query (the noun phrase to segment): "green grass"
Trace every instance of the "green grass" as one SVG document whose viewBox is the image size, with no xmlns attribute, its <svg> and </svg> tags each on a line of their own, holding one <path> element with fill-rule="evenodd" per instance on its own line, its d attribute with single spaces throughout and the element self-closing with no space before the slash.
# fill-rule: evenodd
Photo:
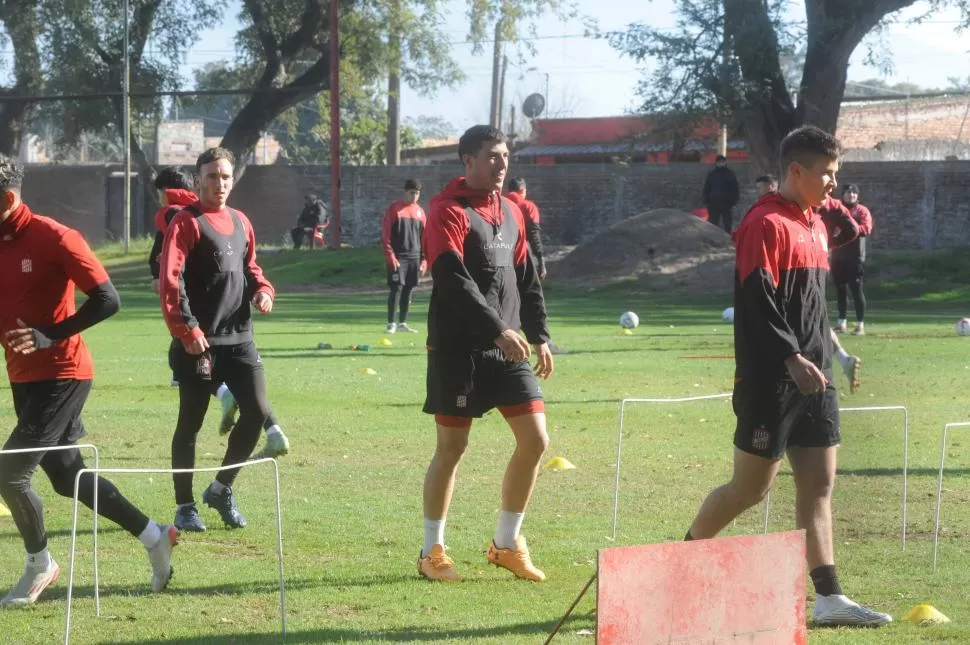
<svg viewBox="0 0 970 645">
<path fill-rule="evenodd" d="M 292 441 L 293 453 L 281 459 L 289 643 L 463 642 L 505 644 L 541 642 L 593 572 L 597 550 L 609 546 L 619 399 L 636 396 L 679 396 L 729 391 L 733 361 L 687 357 L 732 355 L 732 330 L 718 319 L 729 298 L 680 300 L 672 294 L 572 293 L 549 287 L 549 307 L 555 340 L 570 352 L 557 357 L 557 372 L 546 385 L 551 452 L 577 464 L 577 471 L 542 473 L 524 526 L 536 562 L 550 577 L 544 585 L 523 583 L 485 564 L 484 553 L 497 518 L 502 471 L 514 442 L 494 413 L 477 424 L 459 478 L 447 534 L 451 552 L 467 581 L 451 586 L 428 584 L 414 574 L 421 537 L 421 484 L 435 442 L 432 421 L 420 411 L 424 393 L 423 335 L 391 336 L 393 345 L 364 353 L 315 350 L 321 340 L 340 348 L 382 337 L 384 301 L 382 293 L 299 293 L 301 283 L 381 286 L 384 276 L 378 249 L 265 254 L 261 260 L 281 290 L 273 315 L 258 321 L 257 340 L 267 368 L 271 399 Z M 812 630 L 812 644 L 913 643 L 965 643 L 969 641 L 970 437 L 954 435 L 947 460 L 940 571 L 931 574 L 933 507 L 942 423 L 969 418 L 963 386 L 969 367 L 967 342 L 952 333 L 955 319 L 968 313 L 956 302 L 914 291 L 906 297 L 888 287 L 873 301 L 869 336 L 845 340 L 865 361 L 865 388 L 856 395 L 841 394 L 843 406 L 905 404 L 911 415 L 908 549 L 899 550 L 901 427 L 894 416 L 845 415 L 835 504 L 836 541 L 842 582 L 851 596 L 898 617 L 918 602 L 931 602 L 954 621 L 951 626 L 926 628 L 897 624 L 880 631 Z M 176 551 L 176 575 L 165 595 L 148 593 L 148 563 L 138 542 L 105 522 L 101 540 L 102 611 L 111 619 L 95 619 L 88 534 L 80 540 L 72 643 L 278 643 L 274 513 L 271 472 L 257 468 L 241 474 L 236 489 L 250 527 L 226 532 L 207 508 L 202 511 L 211 531 L 185 537 Z M 122 313 L 85 334 L 99 373 L 84 419 L 106 467 L 167 466 L 178 401 L 166 365 L 167 334 L 144 276 L 144 247 L 134 262 L 112 248 L 101 251 L 123 293 Z M 733 420 L 729 403 L 724 401 L 663 408 L 632 407 L 627 414 L 617 545 L 680 540 L 703 496 L 729 474 Z M 0 612 L 0 642 L 43 644 L 57 642 L 63 629 L 71 506 L 38 475 L 34 481 L 45 502 L 52 549 L 66 576 L 28 611 Z M 172 480 L 159 476 L 115 476 L 124 493 L 159 521 L 172 521 Z M 9 518 L 0 518 L 0 587 L 13 583 L 23 566 L 19 539 Z M 772 494 L 772 530 L 791 528 L 792 484 L 786 468 Z M 592 643 L 576 631 L 595 628 L 595 598 L 585 598 L 555 643 Z M 225 450 L 214 411 L 198 439 L 199 465 L 215 465 Z M 632 337 L 617 334 L 616 317 L 627 308 L 639 312 L 642 324 Z M 761 508 L 744 515 L 727 534 L 757 532 Z M 422 321 L 429 292 L 416 293 L 414 321 Z M 15 423 L 11 405 L 3 405 L 0 418 L 9 429 Z M 208 479 L 198 476 L 197 493 Z"/>
</svg>

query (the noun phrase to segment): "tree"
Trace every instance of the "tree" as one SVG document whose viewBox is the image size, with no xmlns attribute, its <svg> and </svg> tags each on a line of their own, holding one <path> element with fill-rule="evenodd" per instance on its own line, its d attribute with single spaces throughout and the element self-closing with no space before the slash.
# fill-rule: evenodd
<svg viewBox="0 0 970 645">
<path fill-rule="evenodd" d="M 409 127 L 422 139 L 445 139 L 456 137 L 460 134 L 460 129 L 450 122 L 441 117 L 424 115 L 405 119 L 405 125 Z"/>
<path fill-rule="evenodd" d="M 0 3 L 0 21 L 4 26 L 13 49 L 14 71 L 14 87 L 0 89 L 0 99 L 10 99 L 38 94 L 43 86 L 43 73 L 38 45 L 41 32 L 41 22 L 36 2 L 29 0 L 8 0 Z M 0 110 L 0 153 L 12 156 L 18 154 L 20 143 L 36 108 L 36 102 L 3 100 Z"/>
<path fill-rule="evenodd" d="M 840 106 L 845 92 L 849 59 L 866 37 L 876 31 L 899 10 L 916 4 L 918 0 L 804 0 L 807 20 L 803 32 L 785 16 L 786 0 L 676 0 L 678 23 L 672 34 L 641 24 L 630 25 L 626 31 L 605 34 L 613 46 L 638 61 L 656 61 L 656 71 L 639 85 L 644 111 L 653 113 L 670 110 L 697 118 L 714 115 L 740 131 L 746 139 L 752 160 L 763 169 L 777 168 L 779 144 L 786 134 L 802 124 L 813 124 L 835 133 Z M 796 102 L 788 91 L 781 58 L 793 54 L 800 39 L 805 41 L 805 56 Z M 967 20 L 967 0 L 930 0 L 927 15 L 946 6 L 958 6 Z"/>
</svg>

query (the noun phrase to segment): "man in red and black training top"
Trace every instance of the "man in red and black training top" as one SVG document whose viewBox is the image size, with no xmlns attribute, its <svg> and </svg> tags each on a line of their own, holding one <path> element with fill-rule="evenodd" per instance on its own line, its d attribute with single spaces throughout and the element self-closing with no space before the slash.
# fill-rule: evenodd
<svg viewBox="0 0 970 645">
<path fill-rule="evenodd" d="M 405 181 L 403 199 L 393 202 L 385 212 L 382 228 L 382 240 L 386 262 L 388 291 L 386 333 L 405 332 L 418 332 L 407 323 L 412 291 L 419 284 L 420 278 L 426 273 L 427 265 L 424 257 L 422 239 L 426 222 L 425 212 L 418 203 L 421 191 L 421 184 L 412 178 Z M 398 323 L 394 321 L 398 299 L 400 300 Z"/>
<path fill-rule="evenodd" d="M 838 319 L 835 331 L 842 333 L 847 331 L 848 290 L 851 290 L 856 312 L 856 325 L 853 335 L 864 335 L 864 319 L 866 308 L 866 301 L 863 289 L 864 268 L 866 257 L 866 238 L 872 234 L 873 226 L 872 216 L 868 208 L 859 203 L 859 187 L 855 184 L 849 184 L 844 188 L 842 201 L 858 226 L 859 235 L 852 243 L 832 249 L 832 275 L 837 294 Z"/>
<path fill-rule="evenodd" d="M 525 179 L 520 177 L 510 179 L 506 197 L 520 208 L 525 220 L 526 234 L 530 249 L 535 257 L 537 269 L 541 280 L 545 280 L 547 275 L 541 238 L 541 217 L 539 209 L 535 203 L 527 198 L 527 187 Z"/>
<path fill-rule="evenodd" d="M 211 148 L 200 154 L 196 166 L 199 183 L 199 201 L 184 208 L 172 221 L 164 238 L 160 278 L 160 296 L 163 316 L 176 343 L 173 360 L 179 385 L 180 407 L 177 425 L 172 441 L 172 468 L 190 469 L 195 467 L 195 442 L 208 407 L 212 383 L 225 382 L 239 404 L 240 416 L 229 436 L 223 466 L 246 462 L 258 440 L 260 431 L 270 413 L 264 369 L 253 340 L 252 307 L 267 315 L 272 309 L 275 292 L 255 260 L 255 237 L 251 224 L 242 212 L 226 206 L 233 184 L 234 155 L 224 148 Z M 221 470 L 204 492 L 201 500 L 219 512 L 224 523 L 231 528 L 245 527 L 247 521 L 239 511 L 232 486 L 240 469 Z M 192 472 L 173 474 L 177 507 L 175 525 L 186 530 L 205 531 L 194 500 Z"/>
<path fill-rule="evenodd" d="M 548 378 L 553 370 L 543 293 L 533 258 L 528 249 L 523 216 L 515 205 L 500 195 L 510 159 L 505 134 L 484 124 L 468 129 L 459 140 L 459 156 L 465 167 L 465 176 L 454 179 L 432 201 L 425 242 L 434 284 L 429 307 L 427 394 L 424 411 L 435 416 L 437 445 L 424 483 L 424 542 L 418 563 L 419 574 L 431 580 L 457 581 L 461 579 L 444 550 L 444 528 L 458 465 L 466 449 L 473 418 L 478 418 L 497 407 L 508 422 L 517 444 L 504 476 L 500 517 L 486 560 L 527 580 L 542 581 L 546 575 L 532 564 L 526 540 L 519 532 L 548 440 L 543 398 L 536 376 Z M 539 358 L 534 372 L 528 363 L 532 344 Z"/>
<path fill-rule="evenodd" d="M 736 374 L 733 404 L 737 416 L 733 478 L 707 496 L 685 539 L 712 539 L 741 513 L 760 502 L 771 488 L 785 454 L 791 464 L 796 491 L 796 525 L 806 531 L 808 565 L 817 595 L 813 618 L 817 625 L 879 626 L 891 622 L 891 616 L 862 607 L 842 594 L 834 563 L 831 504 L 840 436 L 838 399 L 832 372 L 830 332 L 825 294 L 828 265 L 828 233 L 815 211 L 837 184 L 841 146 L 834 137 L 814 127 L 804 127 L 790 133 L 782 143 L 780 154 L 785 178 L 778 193 L 762 197 L 744 219 L 736 234 L 735 327 Z"/>
<path fill-rule="evenodd" d="M 13 160 L 0 156 L 0 274 L 5 282 L 0 292 L 0 327 L 17 423 L 2 450 L 44 449 L 59 446 L 72 446 L 86 434 L 80 415 L 90 391 L 94 374 L 91 356 L 79 333 L 118 312 L 121 301 L 105 270 L 78 232 L 35 213 L 20 199 L 24 168 Z M 77 473 L 86 467 L 78 449 L 0 454 L 0 495 L 9 509 L 26 548 L 26 570 L 16 585 L 0 601 L 3 608 L 33 604 L 44 590 L 58 579 L 59 567 L 49 553 L 41 500 L 30 484 L 37 465 L 43 469 L 56 493 L 72 499 Z M 172 575 L 171 554 L 178 537 L 176 527 L 157 525 L 127 500 L 109 480 L 88 473 L 79 479 L 79 501 L 92 508 L 96 489 L 98 497 L 98 513 L 120 525 L 145 545 L 152 568 L 151 588 L 158 593 L 166 587 Z M 75 286 L 87 295 L 87 300 L 75 311 Z"/>
</svg>

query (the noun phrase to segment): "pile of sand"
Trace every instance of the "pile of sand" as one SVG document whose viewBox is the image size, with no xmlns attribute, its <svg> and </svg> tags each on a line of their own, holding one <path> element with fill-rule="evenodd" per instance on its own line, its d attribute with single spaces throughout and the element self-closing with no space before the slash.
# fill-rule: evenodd
<svg viewBox="0 0 970 645">
<path fill-rule="evenodd" d="M 591 240 L 576 247 L 567 255 L 550 267 L 550 278 L 576 285 L 595 287 L 622 281 L 637 281 L 650 288 L 673 289 L 691 294 L 725 293 L 732 290 L 734 277 L 734 247 L 729 235 L 721 229 L 688 213 L 673 209 L 656 209 L 629 218 L 604 231 Z"/>
</svg>

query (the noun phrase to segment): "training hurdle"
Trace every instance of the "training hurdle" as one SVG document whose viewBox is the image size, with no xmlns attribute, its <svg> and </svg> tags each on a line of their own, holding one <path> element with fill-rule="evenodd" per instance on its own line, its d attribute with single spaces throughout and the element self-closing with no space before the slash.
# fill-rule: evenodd
<svg viewBox="0 0 970 645">
<path fill-rule="evenodd" d="M 946 451 L 946 442 L 948 433 L 951 428 L 970 428 L 970 422 L 960 422 L 958 423 L 949 423 L 944 425 L 941 444 L 941 454 L 938 479 L 935 514 L 934 543 L 933 552 L 933 574 L 937 572 L 939 540 L 940 520 L 942 489 Z"/>
<path fill-rule="evenodd" d="M 278 464 L 274 458 L 259 458 L 237 464 L 215 467 L 187 469 L 155 468 L 86 468 L 79 471 L 75 477 L 74 499 L 68 586 L 66 600 L 66 611 L 64 644 L 69 645 L 70 635 L 77 534 L 78 506 L 78 488 L 81 475 L 90 473 L 96 476 L 102 474 L 164 474 L 216 472 L 266 463 L 272 465 L 274 473 L 277 529 L 277 550 L 280 597 L 281 641 L 285 643 L 286 633 L 285 592 L 283 562 L 281 504 Z M 96 616 L 101 616 L 98 588 L 98 555 L 95 529 L 95 547 L 93 552 Z M 97 496 L 95 492 L 95 510 L 97 503 Z"/>
</svg>

